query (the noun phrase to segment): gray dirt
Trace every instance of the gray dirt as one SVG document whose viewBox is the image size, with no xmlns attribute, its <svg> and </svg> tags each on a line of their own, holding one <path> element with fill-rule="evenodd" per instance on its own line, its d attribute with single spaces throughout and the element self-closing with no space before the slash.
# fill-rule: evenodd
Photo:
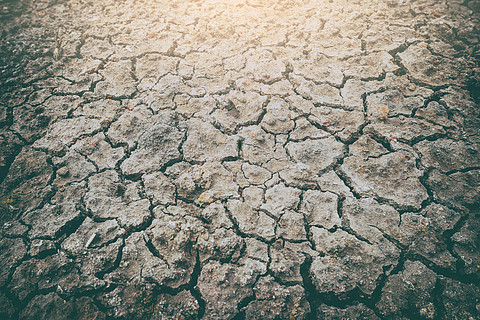
<svg viewBox="0 0 480 320">
<path fill-rule="evenodd" d="M 0 319 L 9 319 L 393 319 L 480 319 L 480 0 L 171 0 L 38 0 L 0 1 Z"/>
</svg>

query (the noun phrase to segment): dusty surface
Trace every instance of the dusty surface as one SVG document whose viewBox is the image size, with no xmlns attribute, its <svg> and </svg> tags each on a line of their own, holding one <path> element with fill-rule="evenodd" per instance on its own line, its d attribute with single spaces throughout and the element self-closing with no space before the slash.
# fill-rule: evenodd
<svg viewBox="0 0 480 320">
<path fill-rule="evenodd" d="M 480 216 L 479 1 L 392 0 L 332 1 L 271 0 L 123 1 L 23 1 L 0 1 L 1 30 L 0 61 L 0 319 L 480 319 Z"/>
</svg>

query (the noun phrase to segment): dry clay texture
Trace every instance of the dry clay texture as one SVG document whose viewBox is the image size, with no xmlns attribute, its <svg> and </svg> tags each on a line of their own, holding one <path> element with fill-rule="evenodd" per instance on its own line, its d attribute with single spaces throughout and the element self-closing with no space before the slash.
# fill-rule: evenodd
<svg viewBox="0 0 480 320">
<path fill-rule="evenodd" d="M 480 68 L 480 2 L 476 0 L 155 0 L 21 0 L 0 2 L 0 319 L 427 319 L 480 319 Z"/>
</svg>

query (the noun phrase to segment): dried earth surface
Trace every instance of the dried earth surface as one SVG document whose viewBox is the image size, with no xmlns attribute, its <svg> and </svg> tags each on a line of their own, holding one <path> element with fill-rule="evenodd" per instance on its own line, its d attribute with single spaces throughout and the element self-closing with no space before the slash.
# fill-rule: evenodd
<svg viewBox="0 0 480 320">
<path fill-rule="evenodd" d="M 480 319 L 480 68 L 479 0 L 233 0 L 103 0 L 8 0 L 0 1 L 0 319 Z"/>
</svg>

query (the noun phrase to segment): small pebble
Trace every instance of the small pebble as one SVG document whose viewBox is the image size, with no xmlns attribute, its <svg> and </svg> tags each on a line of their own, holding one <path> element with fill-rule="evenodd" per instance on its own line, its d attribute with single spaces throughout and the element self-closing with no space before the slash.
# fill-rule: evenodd
<svg viewBox="0 0 480 320">
<path fill-rule="evenodd" d="M 57 174 L 62 177 L 64 177 L 68 175 L 69 171 L 67 167 L 62 167 L 57 170 Z"/>
</svg>

